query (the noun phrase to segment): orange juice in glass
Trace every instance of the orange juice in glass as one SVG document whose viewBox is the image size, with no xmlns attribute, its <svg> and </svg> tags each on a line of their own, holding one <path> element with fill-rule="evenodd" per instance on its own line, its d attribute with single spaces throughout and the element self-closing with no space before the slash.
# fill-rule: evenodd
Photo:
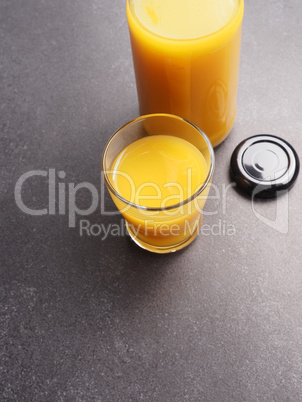
<svg viewBox="0 0 302 402">
<path fill-rule="evenodd" d="M 127 0 L 127 16 L 130 34 L 139 103 L 140 114 L 145 114 L 162 112 L 178 115 L 191 121 L 201 128 L 210 139 L 214 147 L 223 141 L 232 129 L 235 119 L 237 107 L 237 93 L 241 35 L 241 29 L 244 7 L 244 0 Z"/>
<path fill-rule="evenodd" d="M 166 253 L 176 251 L 191 243 L 198 234 L 202 221 L 202 210 L 207 198 L 214 169 L 214 151 L 208 138 L 197 126 L 177 116 L 165 114 L 153 114 L 138 118 L 128 123 L 115 132 L 108 142 L 104 150 L 102 161 L 102 168 L 105 182 L 115 204 L 125 219 L 128 232 L 134 241 L 143 248 L 158 253 Z"/>
</svg>

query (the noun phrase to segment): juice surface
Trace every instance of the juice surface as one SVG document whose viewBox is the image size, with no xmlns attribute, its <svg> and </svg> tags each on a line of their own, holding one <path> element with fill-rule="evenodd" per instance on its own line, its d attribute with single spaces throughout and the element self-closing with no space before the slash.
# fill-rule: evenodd
<svg viewBox="0 0 302 402">
<path fill-rule="evenodd" d="M 237 96 L 241 35 L 241 28 L 244 6 L 243 0 L 127 0 L 127 16 L 130 34 L 138 97 L 140 114 L 165 113 L 177 115 L 189 120 L 201 128 L 215 146 L 224 140 L 231 130 L 235 120 L 237 109 Z"/>
<path fill-rule="evenodd" d="M 136 204 L 148 207 L 164 207 L 176 204 L 185 200 L 192 195 L 200 188 L 206 179 L 208 171 L 206 162 L 201 152 L 193 145 L 184 139 L 167 135 L 154 135 L 142 138 L 130 144 L 118 155 L 113 164 L 111 178 L 114 187 L 123 198 Z"/>
<path fill-rule="evenodd" d="M 134 0 L 133 2 L 135 13 L 139 20 L 147 29 L 163 37 L 177 39 L 189 39 L 196 38 L 207 35 L 216 31 L 226 25 L 238 7 L 236 0 L 144 0 Z"/>
</svg>

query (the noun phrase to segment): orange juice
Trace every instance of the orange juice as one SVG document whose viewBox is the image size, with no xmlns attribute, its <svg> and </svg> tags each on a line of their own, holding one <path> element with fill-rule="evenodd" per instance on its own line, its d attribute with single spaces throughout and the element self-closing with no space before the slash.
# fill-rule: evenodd
<svg viewBox="0 0 302 402">
<path fill-rule="evenodd" d="M 194 195 L 207 179 L 209 169 L 202 153 L 192 144 L 184 139 L 168 135 L 151 135 L 134 141 L 122 150 L 115 159 L 111 168 L 110 181 L 116 191 L 127 201 L 142 207 L 142 209 L 134 209 L 125 205 L 116 197 L 112 194 L 114 201 L 128 223 L 128 229 L 134 236 L 145 243 L 163 247 L 182 243 L 194 233 L 197 233 L 202 221 L 201 210 L 204 204 L 208 189 L 203 192 L 203 196 L 183 205 L 179 205 Z M 177 208 L 168 208 L 179 204 Z"/>
<path fill-rule="evenodd" d="M 210 139 L 214 147 L 223 141 L 230 131 L 234 123 L 237 107 L 237 94 L 241 33 L 241 26 L 243 15 L 243 0 L 127 0 L 127 13 L 140 109 L 140 114 L 145 114 L 161 112 L 178 115 L 191 121 L 200 127 Z"/>
</svg>

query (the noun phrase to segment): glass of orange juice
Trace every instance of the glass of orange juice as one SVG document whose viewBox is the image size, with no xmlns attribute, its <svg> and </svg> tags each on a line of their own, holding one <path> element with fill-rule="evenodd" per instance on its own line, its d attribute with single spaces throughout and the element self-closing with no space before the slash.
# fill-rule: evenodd
<svg viewBox="0 0 302 402">
<path fill-rule="evenodd" d="M 140 114 L 159 113 L 169 113 L 178 115 L 191 121 L 200 127 L 210 139 L 214 147 L 223 141 L 232 129 L 235 119 L 237 108 L 237 93 L 241 36 L 241 30 L 244 8 L 244 0 L 127 0 L 127 14 L 132 50 L 139 104 Z"/>
<path fill-rule="evenodd" d="M 202 223 L 202 210 L 206 201 L 209 190 L 214 168 L 214 153 L 211 143 L 205 134 L 194 124 L 178 116 L 166 114 L 153 114 L 140 117 L 126 124 L 116 131 L 106 144 L 102 159 L 102 169 L 106 185 L 115 204 L 125 219 L 127 230 L 133 240 L 144 249 L 158 253 L 166 253 L 178 250 L 191 243 L 197 235 Z"/>
</svg>

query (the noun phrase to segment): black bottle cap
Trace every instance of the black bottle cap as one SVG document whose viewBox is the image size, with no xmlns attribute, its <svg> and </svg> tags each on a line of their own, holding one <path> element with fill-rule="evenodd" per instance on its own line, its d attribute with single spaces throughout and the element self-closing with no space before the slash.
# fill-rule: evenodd
<svg viewBox="0 0 302 402">
<path fill-rule="evenodd" d="M 293 186 L 299 173 L 299 159 L 297 154 L 293 147 L 286 141 L 276 136 L 265 134 L 261 134 L 247 138 L 238 145 L 234 151 L 231 158 L 231 173 L 233 178 L 237 183 L 239 188 L 247 193 L 257 197 L 264 198 L 274 197 L 281 191 L 287 190 Z"/>
</svg>

